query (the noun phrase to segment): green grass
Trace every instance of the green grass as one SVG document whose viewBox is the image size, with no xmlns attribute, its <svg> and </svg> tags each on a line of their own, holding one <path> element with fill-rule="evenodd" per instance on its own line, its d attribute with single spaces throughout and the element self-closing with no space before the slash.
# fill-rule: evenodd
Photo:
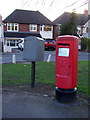
<svg viewBox="0 0 90 120">
<path fill-rule="evenodd" d="M 53 62 L 48 63 L 46 62 L 40 62 L 42 63 L 37 63 L 36 66 L 36 81 L 42 83 L 46 83 L 49 84 L 47 83 L 51 84 L 55 84 L 55 63 Z"/>
<path fill-rule="evenodd" d="M 88 72 L 90 65 L 89 67 L 90 61 L 79 61 L 78 66 L 78 84 L 77 88 L 82 91 L 86 94 L 88 95 L 88 93 L 90 97 L 90 93 L 88 92 L 89 88 L 88 89 L 89 85 L 88 82 L 89 84 L 89 70 Z"/>
<path fill-rule="evenodd" d="M 30 65 L 28 64 L 29 65 L 21 64 L 3 64 L 2 67 L 2 83 L 3 85 L 16 84 L 20 84 L 29 83 L 30 81 L 30 73 L 31 75 L 30 70 Z"/>
<path fill-rule="evenodd" d="M 2 70 L 3 72 L 2 71 L 3 75 L 2 73 L 3 78 L 2 78 L 3 80 L 2 81 L 3 85 L 14 84 L 21 84 L 30 83 L 31 81 L 31 64 L 3 64 Z M 36 77 L 35 81 L 37 82 L 46 83 L 54 84 L 55 82 L 55 63 L 53 62 L 48 63 L 44 62 L 37 62 L 36 65 Z"/>
<path fill-rule="evenodd" d="M 3 64 L 2 67 L 2 83 L 3 85 L 18 84 L 29 84 L 31 81 L 31 64 Z M 55 85 L 55 62 L 48 62 L 50 63 L 44 62 L 37 62 L 36 65 L 36 77 L 35 79 L 36 83 L 44 83 L 48 84 Z M 87 96 L 88 94 L 88 71 L 89 67 L 88 69 L 89 65 L 88 67 L 88 61 L 79 61 L 78 66 L 78 86 L 77 84 L 78 90 L 79 90 L 86 94 Z M 90 64 L 90 61 L 89 62 Z M 90 97 L 90 94 L 89 95 Z"/>
</svg>

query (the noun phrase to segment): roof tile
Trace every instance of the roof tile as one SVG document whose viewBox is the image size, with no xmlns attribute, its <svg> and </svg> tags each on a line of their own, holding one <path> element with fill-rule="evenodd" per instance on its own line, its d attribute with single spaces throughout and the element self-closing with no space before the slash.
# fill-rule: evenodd
<svg viewBox="0 0 90 120">
<path fill-rule="evenodd" d="M 22 10 L 16 9 L 15 11 L 10 14 L 7 18 L 3 20 L 3 22 L 7 22 L 18 23 L 34 24 L 38 24 L 43 25 L 44 24 L 48 25 L 52 25 L 52 22 L 46 17 L 38 11 L 36 11 Z"/>
<path fill-rule="evenodd" d="M 66 12 L 64 13 L 56 19 L 53 21 L 54 26 L 56 24 L 64 24 L 62 23 L 66 22 L 70 20 L 71 13 Z M 89 18 L 90 20 L 89 16 L 90 18 L 90 16 L 83 14 L 76 14 L 77 20 L 77 25 L 84 25 L 88 20 Z"/>
</svg>

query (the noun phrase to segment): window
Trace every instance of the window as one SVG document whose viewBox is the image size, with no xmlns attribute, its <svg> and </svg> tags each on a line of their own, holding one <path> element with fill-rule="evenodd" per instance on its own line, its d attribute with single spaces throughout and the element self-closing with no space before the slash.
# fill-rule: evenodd
<svg viewBox="0 0 90 120">
<path fill-rule="evenodd" d="M 52 26 L 48 25 L 42 25 L 40 29 L 42 31 L 52 31 Z"/>
<path fill-rule="evenodd" d="M 15 46 L 15 40 L 10 40 L 10 46 Z"/>
<path fill-rule="evenodd" d="M 77 27 L 77 33 L 80 34 L 81 34 L 81 27 Z"/>
<path fill-rule="evenodd" d="M 46 25 L 44 27 L 44 31 L 51 31 L 52 30 L 51 27 L 52 26 Z"/>
<path fill-rule="evenodd" d="M 86 33 L 86 27 L 83 28 L 83 33 Z"/>
<path fill-rule="evenodd" d="M 18 31 L 18 23 L 7 23 L 7 31 Z"/>
<path fill-rule="evenodd" d="M 7 40 L 7 46 L 10 46 L 10 42 L 11 41 Z"/>
<path fill-rule="evenodd" d="M 49 26 L 44 25 L 44 31 L 50 31 L 48 27 Z"/>
<path fill-rule="evenodd" d="M 7 46 L 18 46 L 18 44 L 19 40 L 7 40 L 6 42 Z"/>
<path fill-rule="evenodd" d="M 35 24 L 30 24 L 30 31 L 37 31 L 37 25 Z"/>
</svg>

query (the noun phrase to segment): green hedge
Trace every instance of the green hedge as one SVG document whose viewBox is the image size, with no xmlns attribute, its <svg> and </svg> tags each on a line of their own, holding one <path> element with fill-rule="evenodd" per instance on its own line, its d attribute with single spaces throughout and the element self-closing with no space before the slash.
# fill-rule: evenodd
<svg viewBox="0 0 90 120">
<path fill-rule="evenodd" d="M 81 50 L 85 50 L 90 51 L 90 38 L 81 38 Z"/>
</svg>

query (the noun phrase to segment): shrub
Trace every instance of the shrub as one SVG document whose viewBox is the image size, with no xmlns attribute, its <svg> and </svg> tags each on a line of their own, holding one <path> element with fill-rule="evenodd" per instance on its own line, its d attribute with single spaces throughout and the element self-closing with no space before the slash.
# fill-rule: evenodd
<svg viewBox="0 0 90 120">
<path fill-rule="evenodd" d="M 90 38 L 81 38 L 81 49 L 84 50 L 90 51 Z"/>
<path fill-rule="evenodd" d="M 68 21 L 66 20 L 67 21 L 63 23 L 60 27 L 60 35 L 77 35 L 77 29 L 76 18 L 77 20 L 76 13 L 74 12 L 72 12 L 69 20 Z"/>
</svg>

